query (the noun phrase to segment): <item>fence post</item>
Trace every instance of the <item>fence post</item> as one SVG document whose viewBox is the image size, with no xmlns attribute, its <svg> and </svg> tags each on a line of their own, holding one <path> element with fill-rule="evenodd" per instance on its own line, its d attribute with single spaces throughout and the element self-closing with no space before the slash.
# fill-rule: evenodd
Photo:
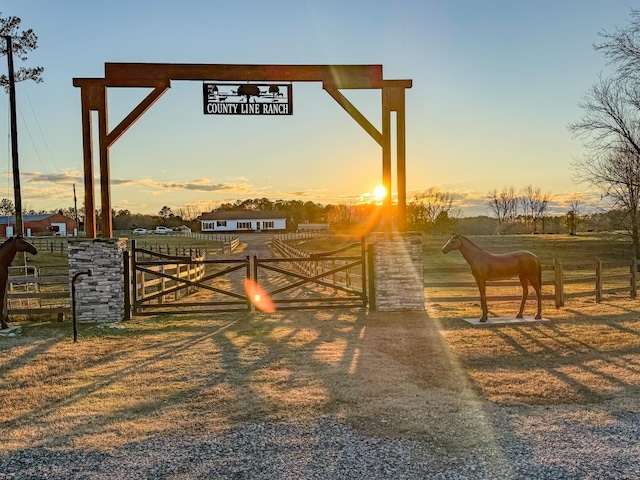
<svg viewBox="0 0 640 480">
<path fill-rule="evenodd" d="M 369 291 L 369 311 L 376 311 L 375 284 L 374 252 L 373 244 L 369 244 L 367 248 L 367 263 Z"/>
<path fill-rule="evenodd" d="M 596 261 L 596 303 L 601 303 L 602 299 L 602 260 L 598 258 Z"/>
<path fill-rule="evenodd" d="M 554 286 L 555 302 L 556 308 L 564 307 L 564 300 L 563 277 L 563 271 L 562 264 L 555 259 L 554 260 Z"/>
<path fill-rule="evenodd" d="M 166 279 L 163 275 L 161 278 L 160 276 L 160 292 L 164 293 L 165 289 L 165 285 Z M 165 303 L 166 299 L 164 295 L 159 296 L 159 303 Z M 161 274 L 165 272 L 165 265 L 163 264 L 159 266 L 159 270 Z"/>
<path fill-rule="evenodd" d="M 183 278 L 182 275 L 183 269 L 183 265 L 177 262 L 176 267 L 176 277 L 179 278 Z M 176 288 L 174 292 L 174 301 L 178 301 L 180 297 L 179 296 L 181 292 L 181 288 Z M 178 287 L 182 284 L 180 283 L 182 282 L 176 281 L 174 286 Z M 176 250 L 176 254 L 177 256 L 177 252 Z"/>
<path fill-rule="evenodd" d="M 637 295 L 637 259 L 633 258 L 631 264 L 630 278 L 631 296 L 632 299 L 636 299 Z"/>
<path fill-rule="evenodd" d="M 362 235 L 361 240 L 360 254 L 361 256 L 361 284 L 363 299 L 363 307 L 366 308 L 367 306 L 367 268 L 366 264 L 367 260 L 366 253 L 366 237 Z"/>
<path fill-rule="evenodd" d="M 131 269 L 130 272 L 131 275 L 129 289 L 130 293 L 130 315 L 132 316 L 136 314 L 136 305 L 138 297 L 137 284 L 138 278 L 136 266 L 136 251 L 138 243 L 136 239 L 131 239 L 130 264 Z"/>
<path fill-rule="evenodd" d="M 125 250 L 121 253 L 123 253 L 123 260 L 124 282 L 124 320 L 131 320 L 131 263 L 129 251 Z"/>
</svg>

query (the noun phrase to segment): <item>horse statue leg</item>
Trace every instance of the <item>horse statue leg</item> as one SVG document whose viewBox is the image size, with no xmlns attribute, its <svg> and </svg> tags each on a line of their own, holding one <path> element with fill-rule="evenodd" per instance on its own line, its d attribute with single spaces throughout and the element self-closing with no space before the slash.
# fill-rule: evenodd
<svg viewBox="0 0 640 480">
<path fill-rule="evenodd" d="M 541 283 L 539 278 L 532 278 L 530 281 L 536 293 L 537 303 L 537 311 L 535 319 L 541 319 L 542 317 L 541 313 L 542 307 L 542 302 Z"/>
<path fill-rule="evenodd" d="M 515 318 L 523 318 L 523 316 L 525 305 L 528 295 L 528 287 L 529 279 L 524 275 L 520 275 L 519 278 L 522 288 L 522 298 L 520 308 Z"/>
<path fill-rule="evenodd" d="M 4 275 L 0 271 L 0 283 L 4 283 L 4 285 L 0 287 L 0 329 L 7 329 L 8 327 L 7 321 L 8 317 L 7 304 L 6 305 L 7 292 L 6 275 Z"/>
<path fill-rule="evenodd" d="M 475 276 L 477 285 L 479 290 L 481 303 L 482 315 L 479 321 L 482 322 L 486 322 L 488 317 L 488 309 L 486 299 L 486 281 L 484 278 L 476 277 Z"/>
<path fill-rule="evenodd" d="M 7 307 L 4 301 L 4 298 L 2 298 L 2 305 L 0 315 L 0 327 L 1 329 L 5 329 L 9 328 L 7 321 L 8 317 Z"/>
</svg>

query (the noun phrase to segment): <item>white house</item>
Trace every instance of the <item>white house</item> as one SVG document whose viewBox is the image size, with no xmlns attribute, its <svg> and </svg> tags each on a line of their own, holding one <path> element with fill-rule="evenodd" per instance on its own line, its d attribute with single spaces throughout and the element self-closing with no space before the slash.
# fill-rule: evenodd
<svg viewBox="0 0 640 480">
<path fill-rule="evenodd" d="M 202 233 L 215 232 L 270 231 L 282 231 L 286 230 L 286 225 L 287 213 L 280 211 L 212 211 L 214 212 L 204 213 L 200 216 L 201 229 Z"/>
</svg>

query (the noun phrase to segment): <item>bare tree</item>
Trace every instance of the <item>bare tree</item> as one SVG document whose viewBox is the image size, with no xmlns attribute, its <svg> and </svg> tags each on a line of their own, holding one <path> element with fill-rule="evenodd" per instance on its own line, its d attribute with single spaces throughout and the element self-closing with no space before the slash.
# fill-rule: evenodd
<svg viewBox="0 0 640 480">
<path fill-rule="evenodd" d="M 583 221 L 582 202 L 582 196 L 577 193 L 572 195 L 569 199 L 569 210 L 566 215 L 565 222 L 570 235 L 576 235 L 578 225 Z"/>
<path fill-rule="evenodd" d="M 453 195 L 449 192 L 441 191 L 434 187 L 431 187 L 426 190 L 416 194 L 410 202 L 407 210 L 409 222 L 416 227 L 430 228 L 435 225 L 437 220 L 439 220 L 439 224 L 443 224 L 445 218 L 450 219 L 455 218 L 460 216 L 460 209 L 453 207 Z"/>
<path fill-rule="evenodd" d="M 213 211 L 216 207 L 216 203 L 212 201 L 201 201 L 199 202 L 194 202 L 186 204 L 185 206 L 178 209 L 178 214 L 182 219 L 186 221 L 190 221 L 194 220 L 198 218 L 205 212 L 209 212 Z"/>
<path fill-rule="evenodd" d="M 599 35 L 603 40 L 600 44 L 593 45 L 595 49 L 602 52 L 609 62 L 616 70 L 618 77 L 622 78 L 633 79 L 637 84 L 640 80 L 639 74 L 640 70 L 640 9 L 632 9 L 630 15 L 630 19 L 628 23 L 625 27 L 617 27 L 615 32 L 607 32 L 603 30 Z"/>
<path fill-rule="evenodd" d="M 508 187 L 504 187 L 499 193 L 496 188 L 488 192 L 485 203 L 497 217 L 499 226 L 505 223 L 511 222 L 517 217 L 518 209 L 518 199 L 513 186 Z"/>
<path fill-rule="evenodd" d="M 540 188 L 529 185 L 522 189 L 519 199 L 524 211 L 525 219 L 529 222 L 533 232 L 537 231 L 538 222 L 542 219 L 543 225 L 543 233 L 544 231 L 544 217 L 548 207 L 548 203 L 551 198 L 551 194 L 549 193 L 543 194 Z"/>
<path fill-rule="evenodd" d="M 604 31 L 599 35 L 604 39 L 601 44 L 595 45 L 595 49 L 602 52 L 613 68 L 613 75 L 609 78 L 599 77 L 598 81 L 585 95 L 580 105 L 584 111 L 583 119 L 570 125 L 570 130 L 583 141 L 589 153 L 574 163 L 577 180 L 600 188 L 613 203 L 614 208 L 622 209 L 626 217 L 626 226 L 631 236 L 636 257 L 640 257 L 640 244 L 638 210 L 640 201 L 640 10 L 632 10 L 629 23 L 623 27 L 619 27 L 612 33 Z"/>
<path fill-rule="evenodd" d="M 635 256 L 640 259 L 640 241 L 638 219 L 638 206 L 640 202 L 640 93 L 627 78 L 612 78 L 606 79 L 602 78 L 588 91 L 580 105 L 585 113 L 581 121 L 569 125 L 570 130 L 578 137 L 582 139 L 589 153 L 573 163 L 578 181 L 601 189 L 605 196 L 612 200 L 614 208 L 622 208 L 627 214 L 627 227 L 632 239 Z"/>
</svg>

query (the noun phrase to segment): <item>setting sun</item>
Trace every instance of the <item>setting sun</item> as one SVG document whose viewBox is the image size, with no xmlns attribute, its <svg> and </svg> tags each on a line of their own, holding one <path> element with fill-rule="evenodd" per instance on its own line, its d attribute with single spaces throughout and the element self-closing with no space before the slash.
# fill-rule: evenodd
<svg viewBox="0 0 640 480">
<path fill-rule="evenodd" d="M 377 201 L 381 201 L 385 198 L 387 194 L 386 189 L 384 186 L 380 185 L 374 189 L 374 197 Z"/>
</svg>

